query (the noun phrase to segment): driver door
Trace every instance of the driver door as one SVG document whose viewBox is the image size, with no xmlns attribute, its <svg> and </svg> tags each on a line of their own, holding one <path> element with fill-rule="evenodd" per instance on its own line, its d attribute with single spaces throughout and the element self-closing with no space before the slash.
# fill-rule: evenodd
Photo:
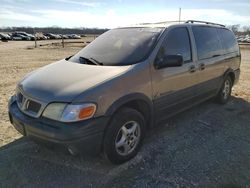
<svg viewBox="0 0 250 188">
<path fill-rule="evenodd" d="M 197 66 L 192 57 L 192 49 L 190 37 L 189 32 L 187 27 L 177 27 L 168 31 L 168 32 L 165 38 L 154 62 L 154 68 L 152 68 L 152 76 L 153 96 L 154 108 L 155 106 L 156 119 L 159 121 L 163 120 L 176 113 L 188 107 L 194 103 L 194 99 L 196 95 L 197 90 L 196 85 L 198 83 L 197 72 Z M 159 69 L 155 69 L 155 66 L 157 63 L 164 55 L 182 55 L 184 61 L 182 66 L 174 67 L 167 67 Z"/>
</svg>

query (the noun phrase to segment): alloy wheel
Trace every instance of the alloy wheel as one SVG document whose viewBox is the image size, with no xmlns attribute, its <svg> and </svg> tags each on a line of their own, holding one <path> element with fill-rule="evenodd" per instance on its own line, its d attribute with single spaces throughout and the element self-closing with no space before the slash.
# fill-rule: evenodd
<svg viewBox="0 0 250 188">
<path fill-rule="evenodd" d="M 117 153 L 118 153 L 123 156 L 125 156 L 129 154 L 134 151 L 140 140 L 141 132 L 140 125 L 135 121 L 128 121 L 130 122 L 126 122 L 119 130 L 115 140 L 115 146 Z"/>
</svg>

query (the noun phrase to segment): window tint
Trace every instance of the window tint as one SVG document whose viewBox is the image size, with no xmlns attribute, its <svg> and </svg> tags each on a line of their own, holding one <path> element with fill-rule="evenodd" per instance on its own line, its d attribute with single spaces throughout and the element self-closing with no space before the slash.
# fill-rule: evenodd
<svg viewBox="0 0 250 188">
<path fill-rule="evenodd" d="M 195 39 L 197 49 L 198 57 L 199 60 L 205 59 L 217 56 L 223 54 L 223 50 L 218 36 L 217 29 L 212 27 L 197 26 L 193 26 L 193 31 Z"/>
<path fill-rule="evenodd" d="M 237 41 L 232 31 L 226 29 L 220 28 L 222 29 L 217 29 L 218 32 L 224 49 L 225 50 L 224 52 L 225 54 L 230 53 L 237 52 L 239 50 L 238 46 Z"/>
<path fill-rule="evenodd" d="M 177 28 L 170 30 L 165 40 L 163 45 L 158 54 L 157 57 L 162 57 L 162 55 L 182 55 L 183 57 L 184 62 L 187 62 L 191 60 L 191 50 L 189 36 L 188 31 L 186 28 L 182 27 L 183 28 Z"/>
<path fill-rule="evenodd" d="M 84 48 L 70 59 L 70 61 L 81 63 L 79 59 L 81 57 L 87 58 L 91 58 L 96 60 L 104 65 L 111 66 L 116 66 L 129 65 L 137 63 L 143 60 L 149 55 L 153 48 L 156 43 L 157 39 L 161 32 L 163 28 L 121 28 L 119 29 L 113 29 L 106 32 L 100 36 Z"/>
</svg>

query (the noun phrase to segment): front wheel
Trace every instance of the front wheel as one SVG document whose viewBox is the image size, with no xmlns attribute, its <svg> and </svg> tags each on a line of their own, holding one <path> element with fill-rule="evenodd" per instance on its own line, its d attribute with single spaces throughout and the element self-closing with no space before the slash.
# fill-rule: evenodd
<svg viewBox="0 0 250 188">
<path fill-rule="evenodd" d="M 217 101 L 222 104 L 223 104 L 227 103 L 229 99 L 231 96 L 232 85 L 232 81 L 230 77 L 228 76 L 227 76 L 223 83 L 222 87 L 219 92 L 217 96 Z"/>
<path fill-rule="evenodd" d="M 134 157 L 138 152 L 145 134 L 145 120 L 143 116 L 137 111 L 133 109 L 129 108 L 123 108 L 116 113 L 112 119 L 104 138 L 104 154 L 108 160 L 115 164 L 119 164 L 127 161 Z"/>
</svg>

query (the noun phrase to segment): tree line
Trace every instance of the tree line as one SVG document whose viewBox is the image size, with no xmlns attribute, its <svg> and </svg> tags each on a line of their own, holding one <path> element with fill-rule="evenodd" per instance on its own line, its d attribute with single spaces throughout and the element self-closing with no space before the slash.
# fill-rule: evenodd
<svg viewBox="0 0 250 188">
<path fill-rule="evenodd" d="M 240 24 L 234 24 L 236 25 L 231 25 L 225 26 L 230 29 L 237 35 L 250 35 L 250 26 L 242 26 L 242 28 Z"/>
<path fill-rule="evenodd" d="M 70 28 L 52 27 L 2 27 L 1 29 L 0 27 L 0 32 L 9 32 L 22 31 L 27 33 L 32 34 L 39 32 L 45 33 L 62 34 L 94 34 L 98 35 L 103 33 L 107 31 L 108 29 L 90 28 Z"/>
<path fill-rule="evenodd" d="M 39 32 L 45 33 L 62 34 L 93 34 L 98 35 L 108 31 L 108 29 L 90 28 L 70 28 L 52 27 L 2 27 L 1 29 L 0 27 L 0 32 L 9 32 L 22 31 L 32 34 Z M 227 25 L 226 27 L 230 29 L 237 35 L 250 35 L 250 26 L 242 26 L 238 24 L 234 24 L 236 25 Z"/>
</svg>

